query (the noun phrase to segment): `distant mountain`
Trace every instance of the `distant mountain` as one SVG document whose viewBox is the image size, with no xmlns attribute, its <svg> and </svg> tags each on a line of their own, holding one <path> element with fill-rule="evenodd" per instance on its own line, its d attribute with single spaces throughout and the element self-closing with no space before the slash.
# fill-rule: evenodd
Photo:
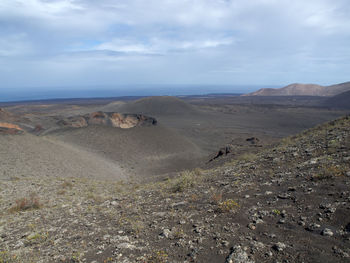
<svg viewBox="0 0 350 263">
<path fill-rule="evenodd" d="M 350 90 L 350 82 L 343 83 L 329 86 L 322 86 L 315 84 L 302 84 L 294 83 L 282 88 L 276 88 L 278 89 L 270 88 L 264 88 L 257 91 L 250 93 L 242 95 L 245 96 L 333 96 Z"/>
<path fill-rule="evenodd" d="M 348 109 L 350 109 L 350 90 L 345 92 L 344 92 L 330 98 L 326 100 L 323 104 L 323 106 L 331 108 Z"/>
</svg>

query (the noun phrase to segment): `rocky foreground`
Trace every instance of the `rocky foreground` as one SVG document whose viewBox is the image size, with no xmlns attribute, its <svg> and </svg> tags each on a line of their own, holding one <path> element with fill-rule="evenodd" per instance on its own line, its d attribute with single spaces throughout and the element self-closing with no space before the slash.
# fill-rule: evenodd
<svg viewBox="0 0 350 263">
<path fill-rule="evenodd" d="M 204 171 L 199 169 L 183 173 L 176 178 L 154 183 L 116 182 L 74 178 L 67 179 L 47 177 L 36 177 L 20 174 L 0 175 L 0 262 L 232 262 L 350 262 L 350 117 L 344 118 L 316 127 L 297 136 L 287 138 L 275 147 L 256 154 L 246 154 L 238 156 L 224 166 Z"/>
</svg>

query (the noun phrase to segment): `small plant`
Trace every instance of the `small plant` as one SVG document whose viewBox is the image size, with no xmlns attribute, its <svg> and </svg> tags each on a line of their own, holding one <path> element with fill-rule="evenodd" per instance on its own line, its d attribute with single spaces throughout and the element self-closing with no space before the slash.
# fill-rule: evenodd
<svg viewBox="0 0 350 263">
<path fill-rule="evenodd" d="M 27 211 L 25 210 L 39 209 L 41 206 L 39 199 L 36 194 L 32 193 L 27 199 L 26 197 L 16 200 L 16 204 L 9 210 L 12 212 Z"/>
<path fill-rule="evenodd" d="M 224 201 L 219 203 L 218 208 L 219 211 L 222 212 L 229 212 L 233 210 L 238 207 L 239 207 L 239 204 L 235 201 L 231 199 L 228 199 Z"/>
<path fill-rule="evenodd" d="M 293 139 L 292 136 L 290 136 L 283 138 L 281 141 L 281 143 L 285 146 L 287 146 L 293 143 Z"/>
<path fill-rule="evenodd" d="M 344 169 L 334 165 L 328 166 L 324 166 L 326 165 L 319 167 L 320 169 L 319 173 L 311 175 L 311 179 L 315 181 L 320 180 L 333 179 L 336 177 L 343 176 L 344 174 Z"/>
<path fill-rule="evenodd" d="M 166 263 L 168 260 L 168 254 L 164 251 L 156 251 L 156 252 L 152 254 L 152 255 L 148 257 L 147 262 L 150 263 Z"/>
<path fill-rule="evenodd" d="M 252 153 L 245 153 L 239 156 L 238 157 L 237 159 L 241 161 L 248 162 L 254 161 L 257 157 L 257 155 Z"/>
<path fill-rule="evenodd" d="M 0 263 L 14 263 L 18 262 L 18 259 L 16 255 L 12 255 L 7 251 L 0 251 Z"/>
<path fill-rule="evenodd" d="M 67 188 L 71 189 L 73 186 L 72 182 L 64 181 L 61 185 L 61 186 L 63 189 L 67 189 Z"/>
<path fill-rule="evenodd" d="M 213 193 L 211 197 L 213 204 L 219 204 L 222 200 L 222 193 Z"/>
<path fill-rule="evenodd" d="M 281 211 L 277 209 L 274 209 L 272 212 L 276 215 L 280 215 L 281 213 Z"/>
<path fill-rule="evenodd" d="M 113 260 L 113 258 L 111 257 L 106 258 L 103 262 L 104 263 L 112 262 Z"/>
<path fill-rule="evenodd" d="M 199 197 L 197 194 L 192 194 L 190 200 L 191 198 L 191 202 L 195 202 L 198 201 Z"/>
<path fill-rule="evenodd" d="M 131 231 L 131 232 L 135 234 L 139 234 L 144 228 L 144 226 L 142 222 L 143 221 L 136 220 L 134 221 L 130 221 Z"/>
<path fill-rule="evenodd" d="M 197 176 L 201 176 L 203 174 L 203 170 L 199 168 L 195 168 L 193 171 L 193 173 Z"/>
<path fill-rule="evenodd" d="M 26 238 L 26 245 L 39 244 L 37 243 L 45 242 L 48 238 L 48 233 L 34 233 L 30 235 Z"/>
<path fill-rule="evenodd" d="M 195 175 L 193 172 L 187 171 L 185 171 L 181 173 L 181 174 L 178 178 L 174 179 L 174 183 L 172 187 L 171 187 L 173 192 L 183 192 L 185 189 L 193 187 L 195 184 Z"/>
<path fill-rule="evenodd" d="M 74 252 L 71 257 L 70 262 L 75 263 L 83 262 L 81 260 L 82 255 L 78 252 Z"/>
<path fill-rule="evenodd" d="M 184 231 L 182 230 L 184 229 L 178 229 L 174 231 L 174 238 L 176 239 L 180 239 L 184 237 L 185 235 Z"/>
</svg>

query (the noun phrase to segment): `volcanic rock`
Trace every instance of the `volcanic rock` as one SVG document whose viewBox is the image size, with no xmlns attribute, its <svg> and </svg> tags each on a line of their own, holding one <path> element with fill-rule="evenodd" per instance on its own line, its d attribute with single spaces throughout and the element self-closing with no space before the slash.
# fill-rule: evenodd
<svg viewBox="0 0 350 263">
<path fill-rule="evenodd" d="M 86 127 L 89 125 L 100 125 L 116 127 L 124 129 L 132 128 L 138 126 L 149 126 L 156 125 L 157 121 L 153 118 L 139 114 L 124 114 L 112 112 L 107 113 L 99 111 L 100 112 L 95 112 L 82 116 L 75 116 L 60 120 L 58 123 L 61 126 L 65 126 L 75 128 L 81 128 Z"/>
<path fill-rule="evenodd" d="M 18 126 L 18 125 L 10 123 L 0 122 L 0 134 L 8 134 L 10 135 L 21 134 L 23 133 L 23 129 Z"/>
<path fill-rule="evenodd" d="M 227 155 L 230 153 L 231 153 L 232 150 L 230 146 L 226 146 L 219 149 L 219 150 L 214 157 L 209 160 L 209 162 L 210 162 L 222 156 Z"/>
</svg>

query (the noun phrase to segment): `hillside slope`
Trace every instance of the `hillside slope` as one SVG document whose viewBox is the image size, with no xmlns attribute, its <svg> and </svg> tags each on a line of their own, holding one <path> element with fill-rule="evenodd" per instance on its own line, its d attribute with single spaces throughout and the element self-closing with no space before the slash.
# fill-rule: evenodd
<svg viewBox="0 0 350 263">
<path fill-rule="evenodd" d="M 314 84 L 302 84 L 296 83 L 288 85 L 288 86 L 276 89 L 272 88 L 264 88 L 254 92 L 243 95 L 244 96 L 333 96 L 341 93 L 350 90 L 350 82 L 343 83 L 329 86 L 322 86 Z"/>
<path fill-rule="evenodd" d="M 141 178 L 180 170 L 192 168 L 205 156 L 199 148 L 187 138 L 175 132 L 160 125 L 147 127 L 136 127 L 129 129 L 122 129 L 104 126 L 93 125 L 85 128 L 75 129 L 70 129 L 62 131 L 58 131 L 47 136 L 64 143 L 84 149 L 89 152 L 93 152 L 112 162 L 122 165 L 129 174 L 134 174 Z"/>
<path fill-rule="evenodd" d="M 0 135 L 0 143 L 1 147 L 0 154 L 0 178 L 7 179 L 33 177 L 63 178 L 68 177 L 95 178 L 117 180 L 125 179 L 127 175 L 117 164 L 102 158 L 98 155 L 93 153 L 60 141 L 43 137 L 39 137 L 26 133 L 19 135 Z"/>
<path fill-rule="evenodd" d="M 19 262 L 226 262 L 244 263 L 263 262 L 348 262 L 350 257 L 350 117 L 344 117 L 285 139 L 278 145 L 254 155 L 243 155 L 216 169 L 203 171 L 197 169 L 170 180 L 149 184 L 139 184 L 135 182 L 107 182 L 100 180 L 65 179 L 42 177 L 35 175 L 8 180 L 1 180 L 1 202 L 0 249 L 2 258 L 17 258 Z"/>
<path fill-rule="evenodd" d="M 140 99 L 135 101 L 120 105 L 118 110 L 123 113 L 136 113 L 150 115 L 150 116 L 167 115 L 192 114 L 197 112 L 196 106 L 191 105 L 180 99 L 176 97 L 168 96 L 158 96 L 154 97 L 149 97 Z"/>
<path fill-rule="evenodd" d="M 342 109 L 350 109 L 350 91 L 346 91 L 346 92 L 341 93 L 326 100 L 322 105 L 323 106 L 331 108 Z"/>
</svg>

